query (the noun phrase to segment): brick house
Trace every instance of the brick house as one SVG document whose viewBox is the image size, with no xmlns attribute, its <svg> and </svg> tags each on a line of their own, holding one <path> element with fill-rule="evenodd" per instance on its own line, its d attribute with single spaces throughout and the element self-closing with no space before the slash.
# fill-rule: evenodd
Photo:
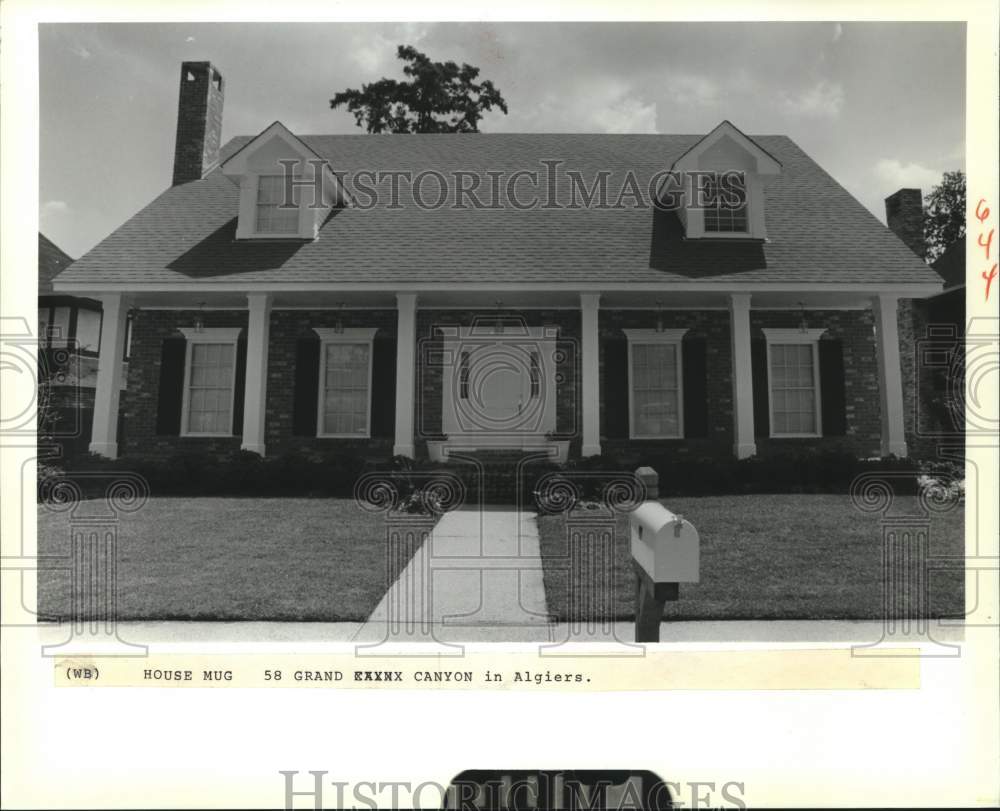
<svg viewBox="0 0 1000 811">
<path fill-rule="evenodd" d="M 936 457 L 942 444 L 951 445 L 964 439 L 965 428 L 966 284 L 966 244 L 963 236 L 950 245 L 930 266 L 943 283 L 941 289 L 925 298 L 908 302 L 901 315 L 900 336 L 903 352 L 904 405 L 907 415 L 907 442 L 911 453 L 926 458 Z M 922 192 L 919 188 L 901 189 L 886 199 L 887 224 L 922 261 L 927 256 L 927 245 L 923 228 Z"/>
<path fill-rule="evenodd" d="M 908 301 L 941 291 L 941 279 L 786 136 L 748 136 L 726 121 L 706 135 L 296 135 L 277 122 L 258 135 L 220 143 L 224 80 L 209 62 L 182 65 L 173 185 L 60 275 L 55 290 L 102 301 L 105 317 L 91 450 L 107 456 L 248 450 L 267 456 L 302 450 L 333 457 L 344 452 L 440 459 L 458 450 L 504 449 L 542 451 L 558 458 L 660 451 L 738 458 L 805 448 L 840 449 L 866 456 L 907 454 L 898 313 Z M 538 205 L 462 205 L 461 189 L 444 189 L 447 205 L 416 205 L 439 195 L 435 182 L 387 204 L 366 204 L 390 190 L 391 177 L 349 188 L 347 179 L 383 171 L 500 180 L 508 184 L 558 162 L 560 171 Z M 657 172 L 686 178 L 741 172 L 732 200 L 720 195 L 664 206 L 579 205 L 574 171 L 591 191 L 595 177 L 631 178 L 658 193 Z M 117 434 L 116 414 L 127 319 L 132 325 L 124 442 Z"/>
</svg>

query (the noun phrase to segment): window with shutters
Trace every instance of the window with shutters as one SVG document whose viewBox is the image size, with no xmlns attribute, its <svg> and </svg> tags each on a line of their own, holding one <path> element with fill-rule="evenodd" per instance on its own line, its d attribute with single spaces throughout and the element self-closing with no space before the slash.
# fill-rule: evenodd
<svg viewBox="0 0 1000 811">
<path fill-rule="evenodd" d="M 319 399 L 317 437 L 370 437 L 373 341 L 377 329 L 371 328 L 327 329 L 316 328 L 320 341 Z"/>
<path fill-rule="evenodd" d="M 683 436 L 683 395 L 682 342 L 686 329 L 658 330 L 625 330 L 628 341 L 629 416 L 630 439 L 679 438 Z"/>
<path fill-rule="evenodd" d="M 235 393 L 237 342 L 242 328 L 181 328 L 186 340 L 185 370 L 181 420 L 181 436 L 231 436 Z"/>
<path fill-rule="evenodd" d="M 770 433 L 772 437 L 819 437 L 822 433 L 819 356 L 818 341 L 826 329 L 807 330 L 795 329 L 763 329 L 766 339 L 769 389 Z"/>
</svg>

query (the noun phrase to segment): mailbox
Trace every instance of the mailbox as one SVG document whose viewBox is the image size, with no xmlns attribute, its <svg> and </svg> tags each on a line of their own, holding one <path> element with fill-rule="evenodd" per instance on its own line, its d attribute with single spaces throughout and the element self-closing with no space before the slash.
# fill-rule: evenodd
<svg viewBox="0 0 1000 811">
<path fill-rule="evenodd" d="M 644 467 L 635 472 L 645 491 L 645 500 L 629 513 L 631 550 L 636 578 L 635 638 L 637 642 L 658 642 L 665 603 L 679 598 L 679 583 L 699 583 L 699 536 L 694 527 L 682 517 L 671 512 L 656 500 L 658 493 L 658 476 L 652 468 Z"/>
<path fill-rule="evenodd" d="M 693 525 L 655 501 L 645 501 L 630 513 L 631 541 L 632 557 L 654 583 L 699 583 L 699 536 Z"/>
</svg>

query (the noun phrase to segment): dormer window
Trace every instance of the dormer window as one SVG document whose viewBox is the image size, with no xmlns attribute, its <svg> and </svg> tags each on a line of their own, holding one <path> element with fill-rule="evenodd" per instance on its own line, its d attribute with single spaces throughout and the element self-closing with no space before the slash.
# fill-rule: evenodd
<svg viewBox="0 0 1000 811">
<path fill-rule="evenodd" d="M 297 235 L 299 230 L 299 216 L 297 188 L 293 185 L 291 176 L 273 175 L 260 175 L 258 179 L 255 230 L 257 234 L 286 234 Z"/>
<path fill-rule="evenodd" d="M 236 231 L 236 240 L 298 239 L 303 240 L 316 239 L 323 224 L 327 221 L 332 210 L 347 205 L 348 199 L 342 184 L 326 160 L 279 122 L 275 122 L 221 164 L 221 172 L 240 187 L 239 208 Z"/>
<path fill-rule="evenodd" d="M 782 171 L 781 165 L 755 141 L 744 134 L 729 122 L 724 121 L 675 160 L 671 168 L 673 172 L 683 174 L 690 180 L 685 192 L 686 202 L 677 210 L 687 239 L 708 239 L 765 240 L 767 236 L 765 220 L 765 185 Z"/>
<path fill-rule="evenodd" d="M 706 197 L 708 204 L 704 211 L 704 232 L 709 233 L 748 233 L 747 198 L 745 184 L 737 181 L 735 177 L 723 178 L 716 176 L 706 179 Z"/>
</svg>

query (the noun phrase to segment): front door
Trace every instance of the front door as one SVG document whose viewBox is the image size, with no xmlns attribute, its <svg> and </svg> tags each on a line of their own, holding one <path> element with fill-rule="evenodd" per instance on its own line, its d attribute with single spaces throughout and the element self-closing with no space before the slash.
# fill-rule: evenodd
<svg viewBox="0 0 1000 811">
<path fill-rule="evenodd" d="M 503 332 L 476 328 L 460 330 L 453 340 L 446 339 L 446 364 L 443 389 L 442 420 L 444 433 L 457 440 L 469 440 L 484 446 L 521 446 L 528 440 L 538 440 L 555 428 L 554 336 L 548 335 L 543 328 L 510 330 Z"/>
</svg>

